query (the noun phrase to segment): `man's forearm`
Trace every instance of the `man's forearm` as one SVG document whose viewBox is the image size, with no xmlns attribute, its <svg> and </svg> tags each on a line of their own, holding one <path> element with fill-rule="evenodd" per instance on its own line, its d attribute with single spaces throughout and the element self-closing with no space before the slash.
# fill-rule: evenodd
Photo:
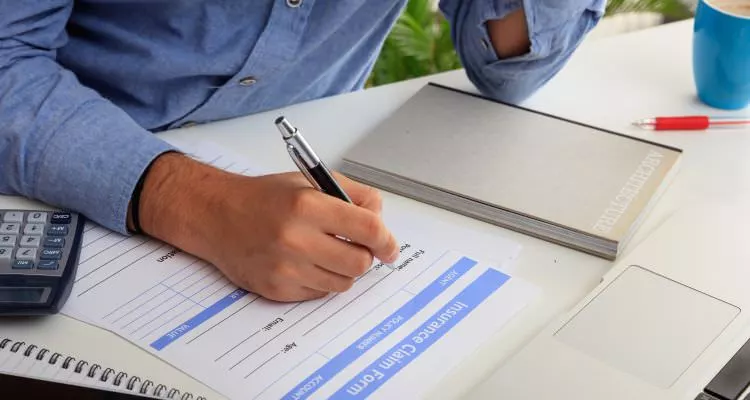
<svg viewBox="0 0 750 400">
<path fill-rule="evenodd" d="M 502 59 L 524 55 L 530 51 L 530 42 L 525 11 L 521 8 L 510 13 L 501 19 L 492 20 L 487 22 L 487 28 L 494 48 L 498 58 Z"/>
<path fill-rule="evenodd" d="M 125 233 L 125 216 L 130 193 L 146 164 L 171 147 L 148 132 L 122 110 L 95 91 L 83 86 L 72 72 L 64 68 L 55 59 L 57 50 L 65 44 L 65 28 L 73 5 L 73 1 L 16 2 L 0 1 L 0 132 L 0 193 L 27 196 L 55 206 L 81 212 L 100 225 Z"/>
<path fill-rule="evenodd" d="M 205 240 L 200 236 L 206 234 L 200 225 L 210 217 L 211 210 L 222 194 L 218 188 L 230 175 L 226 172 L 199 162 L 177 152 L 168 152 L 155 159 L 145 177 L 139 198 L 139 223 L 144 233 L 173 245 L 199 252 L 206 250 L 200 247 Z M 133 228 L 133 205 L 132 198 L 128 214 L 128 227 Z"/>
</svg>

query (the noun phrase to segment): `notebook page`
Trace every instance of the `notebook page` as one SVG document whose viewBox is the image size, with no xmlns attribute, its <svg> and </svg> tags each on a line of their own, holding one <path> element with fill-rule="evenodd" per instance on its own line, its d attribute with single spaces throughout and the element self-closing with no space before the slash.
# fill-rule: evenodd
<svg viewBox="0 0 750 400">
<path fill-rule="evenodd" d="M 385 399 L 397 393 L 418 396 L 430 387 L 430 382 L 445 374 L 539 294 L 534 287 L 507 274 L 507 267 L 521 250 L 519 245 L 502 237 L 483 235 L 469 230 L 427 219 L 386 203 L 382 217 L 401 241 L 401 253 L 394 269 L 378 264 L 360 278 L 351 290 L 313 301 L 294 303 L 275 303 L 232 285 L 214 266 L 163 243 L 141 237 L 125 237 L 91 224 L 87 229 L 75 286 L 63 313 L 115 332 L 231 398 L 356 398 L 366 396 Z M 194 148 L 182 147 L 198 159 L 224 169 L 249 175 L 258 170 L 222 149 L 200 143 Z"/>
</svg>

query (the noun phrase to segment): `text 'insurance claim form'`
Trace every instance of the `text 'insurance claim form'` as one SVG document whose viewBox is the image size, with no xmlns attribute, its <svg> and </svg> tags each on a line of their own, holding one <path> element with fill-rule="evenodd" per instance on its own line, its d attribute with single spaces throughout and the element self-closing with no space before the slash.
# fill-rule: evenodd
<svg viewBox="0 0 750 400">
<path fill-rule="evenodd" d="M 233 399 L 382 398 L 413 398 L 423 395 L 458 363 L 538 295 L 536 288 L 492 266 L 504 267 L 515 259 L 521 248 L 509 240 L 418 217 L 387 203 L 382 216 L 401 243 L 401 256 L 392 267 L 377 264 L 357 280 L 351 290 L 312 301 L 293 303 L 272 302 L 232 285 L 214 266 L 161 242 L 140 237 L 124 237 L 92 224 L 87 227 L 75 287 L 62 313 L 115 332 Z M 196 159 L 240 174 L 258 173 L 216 147 L 202 145 L 195 149 L 182 147 Z"/>
</svg>

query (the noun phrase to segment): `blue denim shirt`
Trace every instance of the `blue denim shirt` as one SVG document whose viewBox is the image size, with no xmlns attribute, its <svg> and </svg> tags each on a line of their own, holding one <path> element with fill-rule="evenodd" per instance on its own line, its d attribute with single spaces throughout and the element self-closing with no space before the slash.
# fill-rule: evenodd
<svg viewBox="0 0 750 400">
<path fill-rule="evenodd" d="M 239 116 L 362 88 L 387 34 L 405 6 L 406 0 L 149 0 L 0 0 L 0 192 L 35 198 L 51 204 L 80 211 L 101 225 L 125 234 L 126 211 L 132 192 L 146 165 L 172 147 L 152 133 L 194 122 L 205 122 Z M 606 0 L 441 0 L 440 8 L 452 24 L 452 37 L 469 78 L 485 94 L 513 102 L 523 100 L 559 71 L 588 30 L 601 18 Z M 521 6 L 526 10 L 532 47 L 529 53 L 519 57 L 499 60 L 489 41 L 485 21 L 502 17 Z"/>
</svg>

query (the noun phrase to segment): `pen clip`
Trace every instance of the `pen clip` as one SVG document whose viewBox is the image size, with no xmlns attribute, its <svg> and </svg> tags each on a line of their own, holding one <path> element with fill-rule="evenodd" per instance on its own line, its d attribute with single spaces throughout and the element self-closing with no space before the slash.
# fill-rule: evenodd
<svg viewBox="0 0 750 400">
<path fill-rule="evenodd" d="M 317 190 L 321 190 L 321 188 L 315 180 L 310 174 L 299 153 L 293 145 L 287 143 L 287 150 L 290 156 L 300 171 L 305 177 L 312 186 Z"/>
</svg>

